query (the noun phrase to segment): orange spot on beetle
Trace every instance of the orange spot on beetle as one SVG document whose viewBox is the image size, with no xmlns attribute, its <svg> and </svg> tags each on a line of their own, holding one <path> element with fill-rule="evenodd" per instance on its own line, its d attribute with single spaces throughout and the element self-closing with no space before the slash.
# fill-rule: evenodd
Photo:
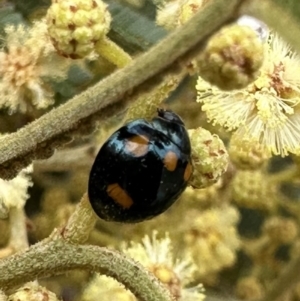
<svg viewBox="0 0 300 301">
<path fill-rule="evenodd" d="M 122 189 L 118 183 L 116 183 L 108 185 L 107 190 L 106 190 L 108 195 L 117 203 L 126 209 L 130 208 L 133 204 L 133 202 L 132 198 L 128 195 L 126 191 Z"/>
<path fill-rule="evenodd" d="M 167 170 L 172 171 L 174 171 L 176 168 L 178 160 L 178 158 L 176 154 L 177 153 L 171 152 L 173 151 L 168 151 L 164 159 L 164 166 L 165 166 Z"/>
<path fill-rule="evenodd" d="M 139 157 L 144 155 L 147 153 L 148 149 L 149 138 L 147 136 L 141 135 L 137 135 L 130 138 L 126 139 L 125 146 L 126 150 L 132 154 L 136 157 Z"/>
<path fill-rule="evenodd" d="M 192 165 L 189 161 L 186 167 L 184 172 L 184 176 L 182 177 L 184 177 L 184 181 L 186 181 L 187 182 L 190 178 L 192 174 L 193 170 L 193 169 Z"/>
</svg>

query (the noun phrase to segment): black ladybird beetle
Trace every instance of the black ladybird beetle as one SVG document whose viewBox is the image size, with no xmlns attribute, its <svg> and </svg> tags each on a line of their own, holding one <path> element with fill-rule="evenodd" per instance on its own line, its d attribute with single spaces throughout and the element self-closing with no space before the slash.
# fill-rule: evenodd
<svg viewBox="0 0 300 301">
<path fill-rule="evenodd" d="M 173 112 L 168 110 L 158 109 L 158 116 L 149 121 L 138 119 L 127 124 L 115 132 L 104 144 L 100 150 L 91 169 L 88 187 L 88 193 L 91 205 L 98 216 L 104 220 L 131 223 L 138 222 L 155 217 L 163 212 L 171 206 L 185 189 L 193 171 L 191 160 L 191 146 L 187 131 L 181 118 Z"/>
</svg>

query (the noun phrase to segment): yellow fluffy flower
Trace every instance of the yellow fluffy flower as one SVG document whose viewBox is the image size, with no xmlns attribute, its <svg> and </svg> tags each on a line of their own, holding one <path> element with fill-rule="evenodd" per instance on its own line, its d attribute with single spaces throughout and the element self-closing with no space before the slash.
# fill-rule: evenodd
<svg viewBox="0 0 300 301">
<path fill-rule="evenodd" d="M 168 235 L 161 239 L 157 239 L 157 232 L 153 230 L 152 238 L 145 236 L 141 243 L 136 243 L 132 242 L 130 246 L 122 248 L 124 253 L 138 261 L 149 270 L 169 289 L 175 300 L 183 301 L 202 301 L 206 297 L 203 293 L 202 285 L 190 288 L 186 288 L 193 280 L 193 276 L 197 268 L 190 257 L 186 255 L 183 259 L 174 260 L 174 256 L 172 250 L 171 240 Z"/>
<path fill-rule="evenodd" d="M 36 283 L 38 282 L 30 282 L 17 289 L 17 291 L 10 295 L 7 299 L 7 301 L 15 301 L 42 300 L 55 301 L 59 301 L 58 297 L 52 292 L 46 288 L 41 286 Z"/>
<path fill-rule="evenodd" d="M 189 223 L 184 234 L 184 238 L 187 248 L 191 253 L 194 261 L 197 265 L 197 273 L 203 280 L 210 275 L 214 275 L 226 267 L 232 266 L 236 259 L 236 254 L 240 246 L 240 240 L 237 231 L 237 224 L 239 220 L 239 211 L 233 206 L 229 205 L 225 205 L 221 207 L 214 207 L 204 211 L 199 214 L 198 211 L 192 212 L 185 217 L 189 222 Z"/>
<path fill-rule="evenodd" d="M 222 91 L 214 86 L 212 86 L 199 77 L 196 86 L 198 93 L 197 101 L 203 104 L 201 109 L 206 112 L 209 121 L 222 126 L 231 131 L 236 129 L 236 136 L 242 142 L 245 140 L 260 144 L 272 153 L 276 155 L 286 156 L 289 153 L 300 154 L 300 109 L 299 105 L 300 99 L 300 59 L 285 42 L 280 39 L 277 34 L 272 34 L 269 39 L 269 43 L 265 45 L 265 59 L 259 78 L 242 90 Z"/>
<path fill-rule="evenodd" d="M 10 208 L 14 207 L 19 208 L 23 208 L 27 199 L 29 198 L 28 191 L 28 187 L 32 186 L 33 184 L 31 179 L 32 165 L 31 165 L 26 168 L 20 171 L 20 173 L 14 178 L 10 180 L 6 180 L 0 179 L 0 218 L 6 218 L 8 214 Z"/>
<path fill-rule="evenodd" d="M 81 297 L 81 301 L 97 301 L 101 298 L 101 301 L 112 301 L 110 300 L 119 301 L 137 301 L 134 295 L 129 291 L 125 289 L 125 287 L 114 279 L 104 275 L 96 274 L 95 276 L 88 284 L 85 288 Z"/>
<path fill-rule="evenodd" d="M 145 236 L 141 243 L 136 243 L 132 242 L 129 246 L 127 244 L 122 247 L 124 253 L 138 261 L 155 275 L 170 291 L 176 301 L 203 301 L 205 297 L 203 290 L 202 285 L 187 288 L 186 285 L 193 281 L 193 275 L 196 270 L 196 267 L 189 257 L 185 256 L 184 260 L 174 260 L 174 256 L 172 250 L 171 240 L 168 235 L 161 239 L 157 239 L 157 232 L 153 231 L 152 237 Z M 98 300 L 100 295 L 102 301 L 114 300 L 117 301 L 137 301 L 136 297 L 130 292 L 125 289 L 124 286 L 113 279 L 102 275 L 96 274 L 92 281 L 88 284 L 83 293 L 81 299 L 84 301 L 94 301 Z"/>
</svg>

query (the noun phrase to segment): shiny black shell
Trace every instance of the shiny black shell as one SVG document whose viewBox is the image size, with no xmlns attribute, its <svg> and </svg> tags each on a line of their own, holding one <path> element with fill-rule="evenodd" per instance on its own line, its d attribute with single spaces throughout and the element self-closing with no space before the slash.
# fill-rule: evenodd
<svg viewBox="0 0 300 301">
<path fill-rule="evenodd" d="M 189 137 L 181 118 L 171 111 L 158 109 L 158 116 L 149 121 L 142 119 L 135 120 L 118 129 L 102 146 L 91 169 L 88 187 L 88 193 L 91 205 L 98 216 L 104 220 L 131 223 L 138 222 L 155 217 L 163 212 L 171 206 L 185 189 L 192 173 L 191 156 L 191 147 Z"/>
</svg>

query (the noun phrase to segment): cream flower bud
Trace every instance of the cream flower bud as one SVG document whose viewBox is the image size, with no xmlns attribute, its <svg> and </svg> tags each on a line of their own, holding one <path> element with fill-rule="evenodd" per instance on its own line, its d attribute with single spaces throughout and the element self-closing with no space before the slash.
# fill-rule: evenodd
<svg viewBox="0 0 300 301">
<path fill-rule="evenodd" d="M 276 198 L 277 192 L 276 188 L 276 184 L 269 181 L 268 175 L 264 173 L 260 170 L 250 171 L 241 171 L 239 170 L 236 174 L 232 182 L 232 194 L 234 202 L 238 205 L 242 207 L 258 210 L 271 211 L 275 209 L 277 205 Z"/>
<path fill-rule="evenodd" d="M 225 267 L 231 266 L 236 261 L 236 253 L 240 246 L 240 239 L 237 232 L 237 224 L 240 218 L 238 210 L 233 206 L 226 205 L 221 207 L 215 207 L 211 209 L 202 211 L 200 214 L 198 211 L 196 216 L 188 215 L 185 217 L 187 222 L 187 228 L 184 234 L 185 245 L 193 258 L 198 267 L 197 273 L 201 278 L 205 279 L 209 274 L 213 274 L 220 271 Z"/>
<path fill-rule="evenodd" d="M 190 137 L 192 148 L 192 158 L 193 162 L 194 170 L 192 178 L 189 183 L 192 187 L 197 188 L 204 188 L 209 186 L 216 182 L 227 169 L 228 165 L 228 154 L 223 142 L 217 135 L 213 135 L 208 131 L 202 128 L 197 129 L 188 131 Z"/>
<path fill-rule="evenodd" d="M 286 244 L 291 243 L 294 241 L 298 234 L 298 229 L 297 224 L 294 219 L 289 218 L 275 217 L 270 217 L 265 223 L 263 227 L 263 232 L 268 236 L 271 238 L 272 242 L 279 244 Z"/>
<path fill-rule="evenodd" d="M 243 141 L 235 138 L 234 133 L 231 138 L 229 148 L 228 150 L 231 161 L 236 165 L 238 169 L 253 170 L 260 168 L 271 156 L 270 152 L 263 146 L 257 142 Z"/>
<path fill-rule="evenodd" d="M 222 29 L 208 41 L 207 46 L 197 60 L 199 69 L 198 70 L 200 76 L 205 80 L 223 90 L 229 90 L 240 89 L 245 87 L 256 79 L 259 75 L 258 71 L 262 65 L 264 56 L 264 48 L 262 42 L 254 30 L 247 26 L 232 25 Z"/>
<path fill-rule="evenodd" d="M 107 9 L 107 5 L 100 0 L 53 0 L 52 4 L 48 10 L 47 15 L 48 31 L 52 41 L 59 54 L 74 59 L 83 58 L 93 52 L 95 44 L 106 35 L 109 30 L 110 26 L 111 17 Z"/>
</svg>

